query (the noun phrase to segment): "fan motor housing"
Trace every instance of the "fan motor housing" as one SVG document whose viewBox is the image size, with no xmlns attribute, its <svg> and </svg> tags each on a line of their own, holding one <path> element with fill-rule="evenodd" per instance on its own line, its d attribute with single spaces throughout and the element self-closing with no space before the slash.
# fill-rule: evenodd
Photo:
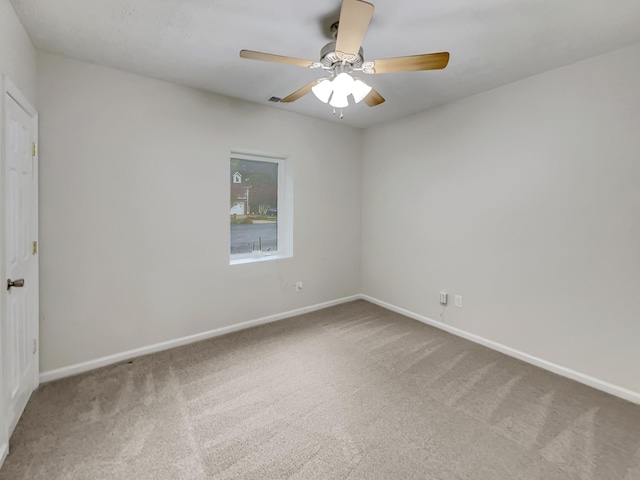
<svg viewBox="0 0 640 480">
<path fill-rule="evenodd" d="M 329 43 L 322 48 L 320 57 L 320 62 L 326 67 L 331 67 L 342 62 L 338 57 L 336 53 L 336 42 L 334 41 Z M 361 47 L 356 58 L 353 62 L 348 62 L 352 67 L 356 68 L 360 68 L 364 61 L 363 48 Z"/>
</svg>

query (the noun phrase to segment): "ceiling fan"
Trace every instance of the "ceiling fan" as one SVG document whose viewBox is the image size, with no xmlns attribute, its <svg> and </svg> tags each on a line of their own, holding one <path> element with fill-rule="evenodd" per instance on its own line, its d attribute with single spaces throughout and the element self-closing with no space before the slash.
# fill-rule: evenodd
<svg viewBox="0 0 640 480">
<path fill-rule="evenodd" d="M 329 77 L 315 80 L 279 101 L 287 103 L 293 102 L 311 92 L 323 103 L 329 103 L 335 109 L 349 106 L 349 94 L 357 104 L 363 100 L 371 107 L 381 104 L 386 100 L 375 90 L 360 79 L 352 76 L 353 72 L 361 72 L 365 74 L 377 74 L 410 71 L 443 69 L 448 65 L 449 53 L 445 52 L 389 58 L 365 62 L 361 45 L 372 17 L 374 9 L 373 4 L 360 0 L 343 0 L 339 20 L 331 28 L 335 40 L 322 47 L 319 62 L 241 49 L 240 58 L 265 61 L 319 69 L 332 73 Z"/>
</svg>

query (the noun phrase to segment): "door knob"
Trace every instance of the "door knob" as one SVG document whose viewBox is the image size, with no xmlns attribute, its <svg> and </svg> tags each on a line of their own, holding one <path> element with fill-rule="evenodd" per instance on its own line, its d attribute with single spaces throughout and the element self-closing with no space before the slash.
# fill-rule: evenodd
<svg viewBox="0 0 640 480">
<path fill-rule="evenodd" d="M 14 280 L 8 279 L 7 282 L 7 290 L 10 290 L 12 286 L 13 287 L 23 287 L 25 282 L 24 279 L 20 279 Z"/>
</svg>

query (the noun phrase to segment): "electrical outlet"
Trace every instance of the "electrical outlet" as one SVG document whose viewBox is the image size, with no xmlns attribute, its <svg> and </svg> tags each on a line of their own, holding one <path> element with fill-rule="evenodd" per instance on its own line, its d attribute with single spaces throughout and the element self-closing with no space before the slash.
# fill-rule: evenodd
<svg viewBox="0 0 640 480">
<path fill-rule="evenodd" d="M 456 307 L 461 308 L 463 307 L 463 297 L 460 295 L 455 295 L 454 298 L 454 302 Z"/>
<path fill-rule="evenodd" d="M 295 285 L 296 292 L 299 292 L 303 290 L 303 282 L 301 281 L 297 281 Z"/>
<path fill-rule="evenodd" d="M 442 292 L 439 292 L 439 303 L 443 305 L 446 305 L 448 301 L 448 293 L 444 291 L 440 291 Z"/>
</svg>

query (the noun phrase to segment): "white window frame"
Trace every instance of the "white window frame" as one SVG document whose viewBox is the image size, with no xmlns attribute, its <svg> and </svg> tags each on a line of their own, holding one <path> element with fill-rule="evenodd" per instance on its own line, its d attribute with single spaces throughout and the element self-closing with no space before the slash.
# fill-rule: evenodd
<svg viewBox="0 0 640 480">
<path fill-rule="evenodd" d="M 230 226 L 228 232 L 229 245 L 228 249 L 230 261 L 230 265 L 242 264 L 289 258 L 293 256 L 293 198 L 291 172 L 286 157 L 233 151 L 229 158 L 229 162 L 233 159 L 275 163 L 278 164 L 278 186 L 277 193 L 278 197 L 277 238 L 277 251 L 255 253 L 231 254 L 231 243 Z M 229 190 L 232 182 L 228 182 Z"/>
</svg>

